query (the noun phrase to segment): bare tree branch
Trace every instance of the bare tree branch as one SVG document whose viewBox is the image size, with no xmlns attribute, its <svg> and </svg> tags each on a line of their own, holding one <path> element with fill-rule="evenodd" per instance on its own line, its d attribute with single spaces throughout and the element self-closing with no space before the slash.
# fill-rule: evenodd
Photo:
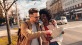
<svg viewBox="0 0 82 45">
<path fill-rule="evenodd" d="M 11 4 L 7 10 L 8 11 L 17 0 L 14 0 L 12 4 Z"/>
<path fill-rule="evenodd" d="M 2 4 L 0 0 L 0 5 L 3 10 L 4 8 Z"/>
</svg>

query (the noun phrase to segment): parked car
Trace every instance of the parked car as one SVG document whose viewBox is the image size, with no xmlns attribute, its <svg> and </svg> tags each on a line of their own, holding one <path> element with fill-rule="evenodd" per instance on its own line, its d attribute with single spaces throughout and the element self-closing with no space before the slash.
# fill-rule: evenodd
<svg viewBox="0 0 82 45">
<path fill-rule="evenodd" d="M 59 16 L 61 17 L 56 17 L 55 19 L 57 22 L 57 24 L 67 24 L 67 22 L 68 22 L 66 17 L 64 16 Z"/>
</svg>

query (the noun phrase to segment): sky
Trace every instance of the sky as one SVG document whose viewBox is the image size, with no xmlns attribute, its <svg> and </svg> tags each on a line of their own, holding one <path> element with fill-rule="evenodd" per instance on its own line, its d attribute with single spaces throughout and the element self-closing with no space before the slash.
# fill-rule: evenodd
<svg viewBox="0 0 82 45">
<path fill-rule="evenodd" d="M 29 17 L 28 14 L 28 10 L 31 8 L 37 8 L 39 10 L 43 8 L 46 8 L 46 2 L 47 0 L 35 1 L 22 0 L 19 0 L 17 1 L 19 13 L 20 14 L 20 18 L 25 18 L 26 16 Z"/>
</svg>

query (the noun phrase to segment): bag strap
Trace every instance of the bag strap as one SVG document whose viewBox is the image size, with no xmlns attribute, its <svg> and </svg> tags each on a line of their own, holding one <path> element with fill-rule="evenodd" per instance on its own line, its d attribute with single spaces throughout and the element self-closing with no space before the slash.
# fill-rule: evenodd
<svg viewBox="0 0 82 45">
<path fill-rule="evenodd" d="M 32 29 L 32 25 L 29 20 L 25 22 L 26 24 L 27 26 L 28 24 L 28 27 L 31 31 Z"/>
<path fill-rule="evenodd" d="M 35 23 L 37 31 L 39 31 L 40 30 L 39 23 Z M 37 38 L 39 45 L 41 45 L 40 38 Z"/>
<path fill-rule="evenodd" d="M 49 30 L 47 26 L 44 26 L 45 30 Z"/>
<path fill-rule="evenodd" d="M 25 24 L 29 26 L 27 27 L 31 30 L 32 29 L 32 25 L 31 25 L 30 21 L 26 21 Z M 19 28 L 18 31 L 17 35 L 19 36 L 20 34 L 21 28 Z"/>
</svg>

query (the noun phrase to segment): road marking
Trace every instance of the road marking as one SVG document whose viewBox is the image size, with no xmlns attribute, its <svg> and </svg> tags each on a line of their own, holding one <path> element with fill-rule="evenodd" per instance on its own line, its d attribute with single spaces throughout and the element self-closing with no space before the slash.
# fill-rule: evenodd
<svg viewBox="0 0 82 45">
<path fill-rule="evenodd" d="M 74 28 L 78 27 L 82 27 L 82 25 L 78 25 L 80 26 L 77 26 L 65 28 L 64 29 Z"/>
</svg>

